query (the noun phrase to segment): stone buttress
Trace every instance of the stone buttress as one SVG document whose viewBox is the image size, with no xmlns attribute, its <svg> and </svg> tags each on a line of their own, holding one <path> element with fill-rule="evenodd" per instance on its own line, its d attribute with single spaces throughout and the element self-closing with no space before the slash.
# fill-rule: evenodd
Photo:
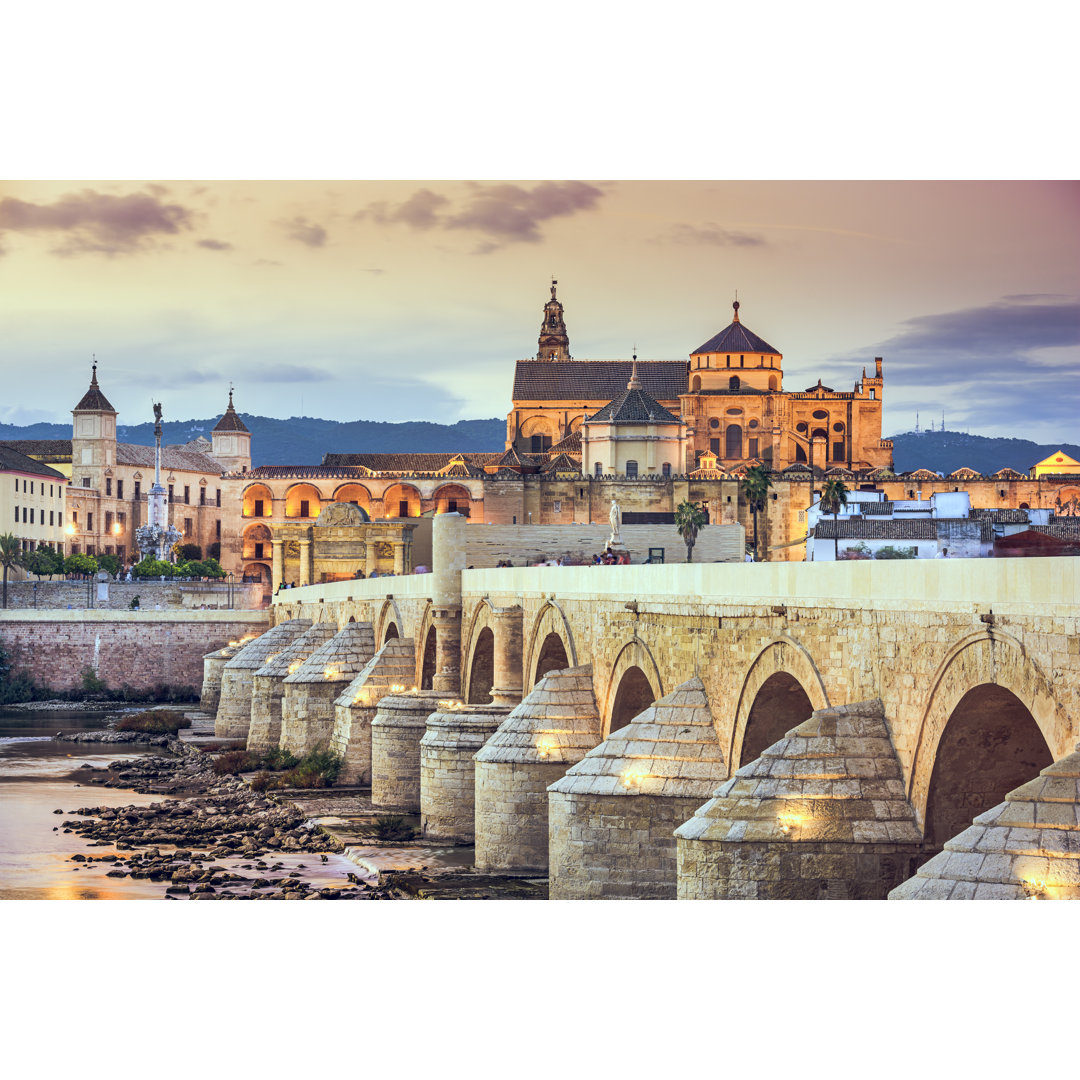
<svg viewBox="0 0 1080 1080">
<path fill-rule="evenodd" d="M 412 693 L 386 695 L 378 701 L 376 714 L 371 724 L 371 799 L 374 807 L 414 813 L 420 812 L 420 743 L 426 732 L 428 717 L 439 709 L 446 696 L 434 691 L 417 691 Z"/>
<path fill-rule="evenodd" d="M 282 721 L 280 747 L 300 757 L 316 747 L 328 747 L 332 735 L 335 715 L 334 702 L 345 686 L 354 679 L 375 654 L 374 627 L 368 622 L 350 622 L 332 638 L 313 652 L 295 673 L 285 676 L 281 710 Z"/>
<path fill-rule="evenodd" d="M 591 665 L 548 672 L 491 736 L 475 758 L 475 865 L 481 869 L 545 874 L 548 866 L 548 788 L 602 740 L 602 725 L 593 691 Z"/>
<path fill-rule="evenodd" d="M 251 639 L 231 642 L 217 651 L 204 655 L 203 664 L 204 677 L 200 697 L 200 710 L 216 715 L 220 699 L 222 673 L 226 663 L 236 655 Z"/>
<path fill-rule="evenodd" d="M 678 829 L 678 899 L 882 899 L 919 864 L 924 842 L 909 800 L 880 699 L 820 710 L 715 789 L 714 796 Z"/>
<path fill-rule="evenodd" d="M 311 626 L 310 619 L 291 619 L 272 628 L 253 640 L 227 661 L 223 668 L 219 703 L 215 721 L 215 735 L 220 738 L 246 739 L 250 725 L 252 681 L 255 672 Z"/>
<path fill-rule="evenodd" d="M 415 644 L 412 638 L 390 638 L 335 701 L 335 717 L 330 749 L 344 760 L 344 764 L 338 784 L 352 786 L 370 786 L 372 771 L 371 724 L 377 712 L 379 699 L 389 694 L 405 692 L 415 678 Z"/>
<path fill-rule="evenodd" d="M 1080 743 L 1077 750 L 1042 770 L 1038 777 L 1007 794 L 1005 801 L 975 818 L 972 826 L 944 844 L 944 850 L 921 866 L 916 875 L 892 890 L 888 899 L 976 899 L 1080 899 Z"/>
<path fill-rule="evenodd" d="M 333 638 L 337 632 L 336 623 L 318 622 L 255 672 L 252 680 L 251 717 L 247 745 L 247 750 L 262 751 L 279 748 L 281 740 L 281 716 L 285 677 L 297 671 L 314 651 Z"/>
<path fill-rule="evenodd" d="M 551 899 L 674 899 L 676 895 L 676 853 L 675 830 L 728 773 L 702 681 L 696 676 L 663 697 L 592 750 L 561 779 L 549 787 L 549 895 Z"/>
<path fill-rule="evenodd" d="M 422 834 L 426 839 L 473 843 L 475 833 L 475 755 L 506 718 L 511 705 L 455 705 L 429 715 L 420 747 L 420 805 Z"/>
</svg>

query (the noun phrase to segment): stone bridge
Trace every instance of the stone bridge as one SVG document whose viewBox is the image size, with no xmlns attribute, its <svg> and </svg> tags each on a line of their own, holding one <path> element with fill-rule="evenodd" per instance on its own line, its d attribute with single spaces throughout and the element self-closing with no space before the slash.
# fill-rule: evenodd
<svg viewBox="0 0 1080 1080">
<path fill-rule="evenodd" d="M 1072 750 L 1080 735 L 1080 563 L 1072 559 L 954 560 L 804 564 L 686 564 L 463 570 L 461 530 L 475 528 L 453 514 L 436 517 L 434 574 L 336 583 L 286 591 L 275 598 L 274 621 L 302 618 L 344 626 L 351 620 L 373 624 L 376 650 L 394 636 L 415 642 L 415 687 L 459 695 L 464 702 L 514 705 L 549 671 L 589 665 L 604 738 L 695 675 L 701 678 L 728 772 L 747 764 L 817 710 L 880 699 L 910 804 L 929 851 L 938 850 L 982 812 Z"/>
</svg>

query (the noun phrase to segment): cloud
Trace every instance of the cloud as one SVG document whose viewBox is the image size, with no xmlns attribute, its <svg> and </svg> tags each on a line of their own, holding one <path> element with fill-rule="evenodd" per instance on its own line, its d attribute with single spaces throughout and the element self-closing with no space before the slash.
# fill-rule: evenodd
<svg viewBox="0 0 1080 1080">
<path fill-rule="evenodd" d="M 886 408 L 913 414 L 915 408 L 946 411 L 949 428 L 968 426 L 974 430 L 1005 430 L 1024 438 L 1037 426 L 1042 433 L 1056 428 L 1063 436 L 1075 427 L 1075 417 L 1080 410 L 1080 381 L 1074 377 L 1080 362 L 1080 300 L 1047 293 L 1007 297 L 986 305 L 908 318 L 897 335 L 860 353 L 859 363 L 876 354 L 884 357 Z"/>
<path fill-rule="evenodd" d="M 290 238 L 310 247 L 321 247 L 325 245 L 327 238 L 327 233 L 325 229 L 316 223 L 309 222 L 305 217 L 298 216 L 288 221 L 281 223 L 286 230 Z"/>
<path fill-rule="evenodd" d="M 224 251 L 233 250 L 233 244 L 212 239 L 204 239 L 197 241 L 197 246 L 210 250 L 217 251 Z"/>
<path fill-rule="evenodd" d="M 595 209 L 604 192 L 597 186 L 578 181 L 544 181 L 531 188 L 513 184 L 492 184 L 468 183 L 464 197 L 455 204 L 446 196 L 421 188 L 401 203 L 378 202 L 370 204 L 354 216 L 359 219 L 367 218 L 381 225 L 405 225 L 421 231 L 436 229 L 447 231 L 458 230 L 476 232 L 487 239 L 476 248 L 477 253 L 489 253 L 513 242 L 537 243 L 542 239 L 541 225 L 549 220 Z"/>
<path fill-rule="evenodd" d="M 762 236 L 734 231 L 723 228 L 712 222 L 707 222 L 699 226 L 686 223 L 677 223 L 672 225 L 665 236 L 656 239 L 660 242 L 664 241 L 681 244 L 703 244 L 715 246 L 764 246 L 767 242 Z"/>
<path fill-rule="evenodd" d="M 51 204 L 40 204 L 9 197 L 0 200 L 0 229 L 19 233 L 52 235 L 60 239 L 59 245 L 51 250 L 53 254 L 66 257 L 84 254 L 103 254 L 109 256 L 140 253 L 154 248 L 156 240 L 192 228 L 192 212 L 178 203 L 166 203 L 154 194 L 140 193 L 118 196 L 86 189 L 80 192 L 64 195 Z"/>
</svg>

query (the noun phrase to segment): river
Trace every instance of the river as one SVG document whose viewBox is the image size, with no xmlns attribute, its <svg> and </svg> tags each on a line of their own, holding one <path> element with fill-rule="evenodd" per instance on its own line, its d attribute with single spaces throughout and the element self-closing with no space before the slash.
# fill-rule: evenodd
<svg viewBox="0 0 1080 1080">
<path fill-rule="evenodd" d="M 76 834 L 63 831 L 71 811 L 83 807 L 149 805 L 170 797 L 157 794 L 141 794 L 90 783 L 93 776 L 104 776 L 109 762 L 130 760 L 145 753 L 162 754 L 160 747 L 54 741 L 55 734 L 104 728 L 106 713 L 6 710 L 0 707 L 0 900 L 77 899 L 91 900 L 163 899 L 169 882 L 127 877 L 109 877 L 110 863 L 71 861 L 75 853 L 95 858 L 118 852 L 114 846 L 94 846 Z M 343 884 L 348 872 L 362 872 L 345 858 L 334 855 L 314 870 L 309 854 L 305 876 L 314 886 Z M 282 854 L 276 857 L 287 872 L 302 864 L 304 856 Z M 238 858 L 218 861 L 231 870 L 245 860 Z"/>
</svg>

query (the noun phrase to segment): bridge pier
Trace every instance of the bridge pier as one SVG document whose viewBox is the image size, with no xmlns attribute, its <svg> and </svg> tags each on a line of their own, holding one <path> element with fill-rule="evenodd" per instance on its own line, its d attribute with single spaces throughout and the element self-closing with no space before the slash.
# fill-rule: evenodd
<svg viewBox="0 0 1080 1080">
<path fill-rule="evenodd" d="M 442 695 L 433 691 L 420 691 L 409 694 L 392 694 L 379 699 L 377 712 L 371 724 L 371 798 L 374 807 L 409 813 L 420 813 L 421 800 L 420 743 L 426 732 L 428 717 L 438 709 Z"/>
<path fill-rule="evenodd" d="M 720 786 L 712 799 L 676 830 L 678 853 L 678 899 L 882 899 L 919 864 L 924 843 L 905 791 L 900 765 L 891 742 L 880 700 L 820 710 Z"/>
<path fill-rule="evenodd" d="M 220 699 L 222 673 L 225 665 L 247 642 L 231 643 L 214 652 L 204 655 L 204 675 L 200 698 L 200 707 L 204 712 L 216 714 Z"/>
<path fill-rule="evenodd" d="M 494 704 L 514 707 L 522 700 L 523 634 L 523 610 L 520 604 L 505 608 L 492 608 L 494 653 L 493 680 L 491 695 Z"/>
</svg>

